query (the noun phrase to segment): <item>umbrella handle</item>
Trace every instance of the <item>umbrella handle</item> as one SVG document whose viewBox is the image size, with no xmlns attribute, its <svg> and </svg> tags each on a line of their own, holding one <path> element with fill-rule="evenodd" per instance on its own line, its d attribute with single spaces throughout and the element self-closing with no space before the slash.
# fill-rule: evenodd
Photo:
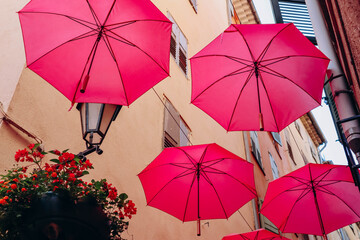
<svg viewBox="0 0 360 240">
<path fill-rule="evenodd" d="M 323 238 L 324 240 L 328 240 L 326 233 L 325 235 L 324 233 Z"/>
<path fill-rule="evenodd" d="M 263 115 L 262 113 L 259 113 L 260 128 L 260 131 L 263 131 L 264 130 Z"/>
<path fill-rule="evenodd" d="M 89 75 L 87 74 L 84 79 L 81 90 L 79 91 L 82 93 L 84 93 L 86 89 L 89 79 Z"/>
<path fill-rule="evenodd" d="M 201 230 L 200 219 L 198 219 L 197 222 L 197 236 L 201 236 Z"/>
</svg>

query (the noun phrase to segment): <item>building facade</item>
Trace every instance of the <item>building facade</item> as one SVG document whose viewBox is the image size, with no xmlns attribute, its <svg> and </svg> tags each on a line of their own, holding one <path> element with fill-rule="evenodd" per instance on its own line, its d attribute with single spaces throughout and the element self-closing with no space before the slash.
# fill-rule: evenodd
<svg viewBox="0 0 360 240">
<path fill-rule="evenodd" d="M 179 0 L 173 1 L 161 0 L 152 1 L 173 23 L 170 47 L 170 76 L 138 99 L 129 107 L 122 108 L 115 122 L 113 122 L 101 147 L 104 152 L 101 156 L 94 153 L 87 157 L 92 160 L 96 170 L 90 173 L 89 178 L 106 178 L 118 188 L 119 192 L 126 192 L 137 205 L 138 213 L 131 221 L 129 229 L 122 236 L 127 239 L 198 239 L 217 240 L 228 234 L 247 232 L 261 227 L 276 231 L 271 223 L 258 213 L 269 182 L 304 165 L 308 162 L 321 162 L 318 152 L 320 147 L 325 141 L 311 114 L 304 115 L 279 134 L 264 132 L 226 132 L 221 126 L 199 109 L 190 104 L 191 82 L 191 71 L 188 59 L 198 52 L 232 23 L 251 24 L 260 23 L 251 0 Z M 183 222 L 155 208 L 147 207 L 145 197 L 137 175 L 166 147 L 211 143 L 214 142 L 254 164 L 256 187 L 259 196 L 237 211 L 227 220 L 204 220 L 201 226 L 203 235 L 196 238 L 196 222 Z M 0 129 L 0 151 L 2 155 L 0 162 L 0 171 L 12 166 L 14 152 L 36 141 L 41 142 L 45 150 L 70 148 L 71 152 L 76 153 L 85 150 L 85 145 L 82 139 L 79 112 L 74 108 L 69 112 L 70 102 L 55 89 L 33 72 L 25 67 L 25 59 L 20 26 L 16 12 L 20 10 L 28 1 L 4 1 L 0 3 L 0 18 L 4 21 L 0 33 L 0 51 L 2 55 L 0 62 L 0 99 L 2 106 Z M 306 237 L 293 234 L 285 234 L 288 238 L 297 239 Z"/>
</svg>

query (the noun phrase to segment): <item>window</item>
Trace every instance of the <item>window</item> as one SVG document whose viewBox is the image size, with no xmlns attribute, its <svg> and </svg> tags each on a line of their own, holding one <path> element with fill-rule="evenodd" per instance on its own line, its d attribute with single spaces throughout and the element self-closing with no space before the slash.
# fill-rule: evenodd
<svg viewBox="0 0 360 240">
<path fill-rule="evenodd" d="M 300 126 L 298 122 L 296 120 L 294 123 L 295 127 L 297 130 L 300 136 L 302 137 L 301 132 Z"/>
<path fill-rule="evenodd" d="M 241 23 L 239 18 L 235 10 L 234 6 L 232 2 L 232 0 L 229 0 L 227 1 L 228 9 L 229 23 L 232 24 L 239 24 Z"/>
<path fill-rule="evenodd" d="M 275 161 L 270 152 L 269 151 L 269 155 L 271 166 L 273 177 L 274 180 L 278 178 L 279 178 L 279 173 L 276 162 Z"/>
<path fill-rule="evenodd" d="M 281 146 L 282 146 L 281 138 L 279 133 L 277 132 L 271 132 L 272 135 L 274 140 Z"/>
<path fill-rule="evenodd" d="M 164 123 L 164 138 L 163 147 L 165 148 L 170 147 L 185 146 L 189 144 L 189 137 L 190 131 L 188 127 L 183 119 L 170 102 L 170 101 L 166 100 L 165 104 Z"/>
<path fill-rule="evenodd" d="M 310 18 L 305 1 L 306 0 L 272 0 L 273 7 L 276 23 L 293 23 L 312 43 L 316 44 L 315 34 L 314 33 Z"/>
<path fill-rule="evenodd" d="M 170 44 L 170 52 L 173 57 L 174 57 L 175 61 L 179 66 L 183 72 L 187 75 L 188 68 L 187 59 L 187 40 L 185 36 L 180 29 L 174 20 L 170 15 L 168 15 L 169 21 L 170 19 L 173 23 L 172 30 Z"/>
<path fill-rule="evenodd" d="M 261 160 L 260 148 L 259 147 L 258 137 L 256 131 L 250 131 L 251 149 L 253 155 L 259 165 L 261 169 L 263 168 Z"/>
<path fill-rule="evenodd" d="M 196 13 L 197 11 L 197 0 L 189 0 L 189 1 L 193 8 Z"/>
</svg>

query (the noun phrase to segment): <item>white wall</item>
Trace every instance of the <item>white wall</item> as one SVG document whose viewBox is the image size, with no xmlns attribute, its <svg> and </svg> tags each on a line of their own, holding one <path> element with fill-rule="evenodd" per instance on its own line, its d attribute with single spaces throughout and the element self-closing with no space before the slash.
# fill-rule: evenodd
<svg viewBox="0 0 360 240">
<path fill-rule="evenodd" d="M 0 3 L 0 70 L 0 101 L 3 105 L 4 109 L 7 110 L 19 79 L 21 73 L 25 65 L 25 56 L 20 25 L 17 12 L 29 1 L 27 0 L 1 0 Z"/>
</svg>

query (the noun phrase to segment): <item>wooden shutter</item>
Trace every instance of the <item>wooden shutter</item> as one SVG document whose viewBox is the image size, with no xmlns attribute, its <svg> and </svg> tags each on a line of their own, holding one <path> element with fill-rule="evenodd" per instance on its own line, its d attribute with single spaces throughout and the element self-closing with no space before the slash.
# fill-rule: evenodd
<svg viewBox="0 0 360 240">
<path fill-rule="evenodd" d="M 180 115 L 169 101 L 166 101 L 165 106 L 166 106 L 165 110 L 164 129 L 165 134 L 164 135 L 164 147 L 165 147 L 170 145 L 179 146 L 180 142 L 180 132 L 179 128 L 180 120 Z"/>
<path fill-rule="evenodd" d="M 172 33 L 171 35 L 170 46 L 170 52 L 173 57 L 176 58 L 176 38 L 175 34 Z"/>
<path fill-rule="evenodd" d="M 181 69 L 182 69 L 185 74 L 187 74 L 187 40 L 182 32 L 180 30 L 179 35 L 179 65 Z"/>
</svg>

